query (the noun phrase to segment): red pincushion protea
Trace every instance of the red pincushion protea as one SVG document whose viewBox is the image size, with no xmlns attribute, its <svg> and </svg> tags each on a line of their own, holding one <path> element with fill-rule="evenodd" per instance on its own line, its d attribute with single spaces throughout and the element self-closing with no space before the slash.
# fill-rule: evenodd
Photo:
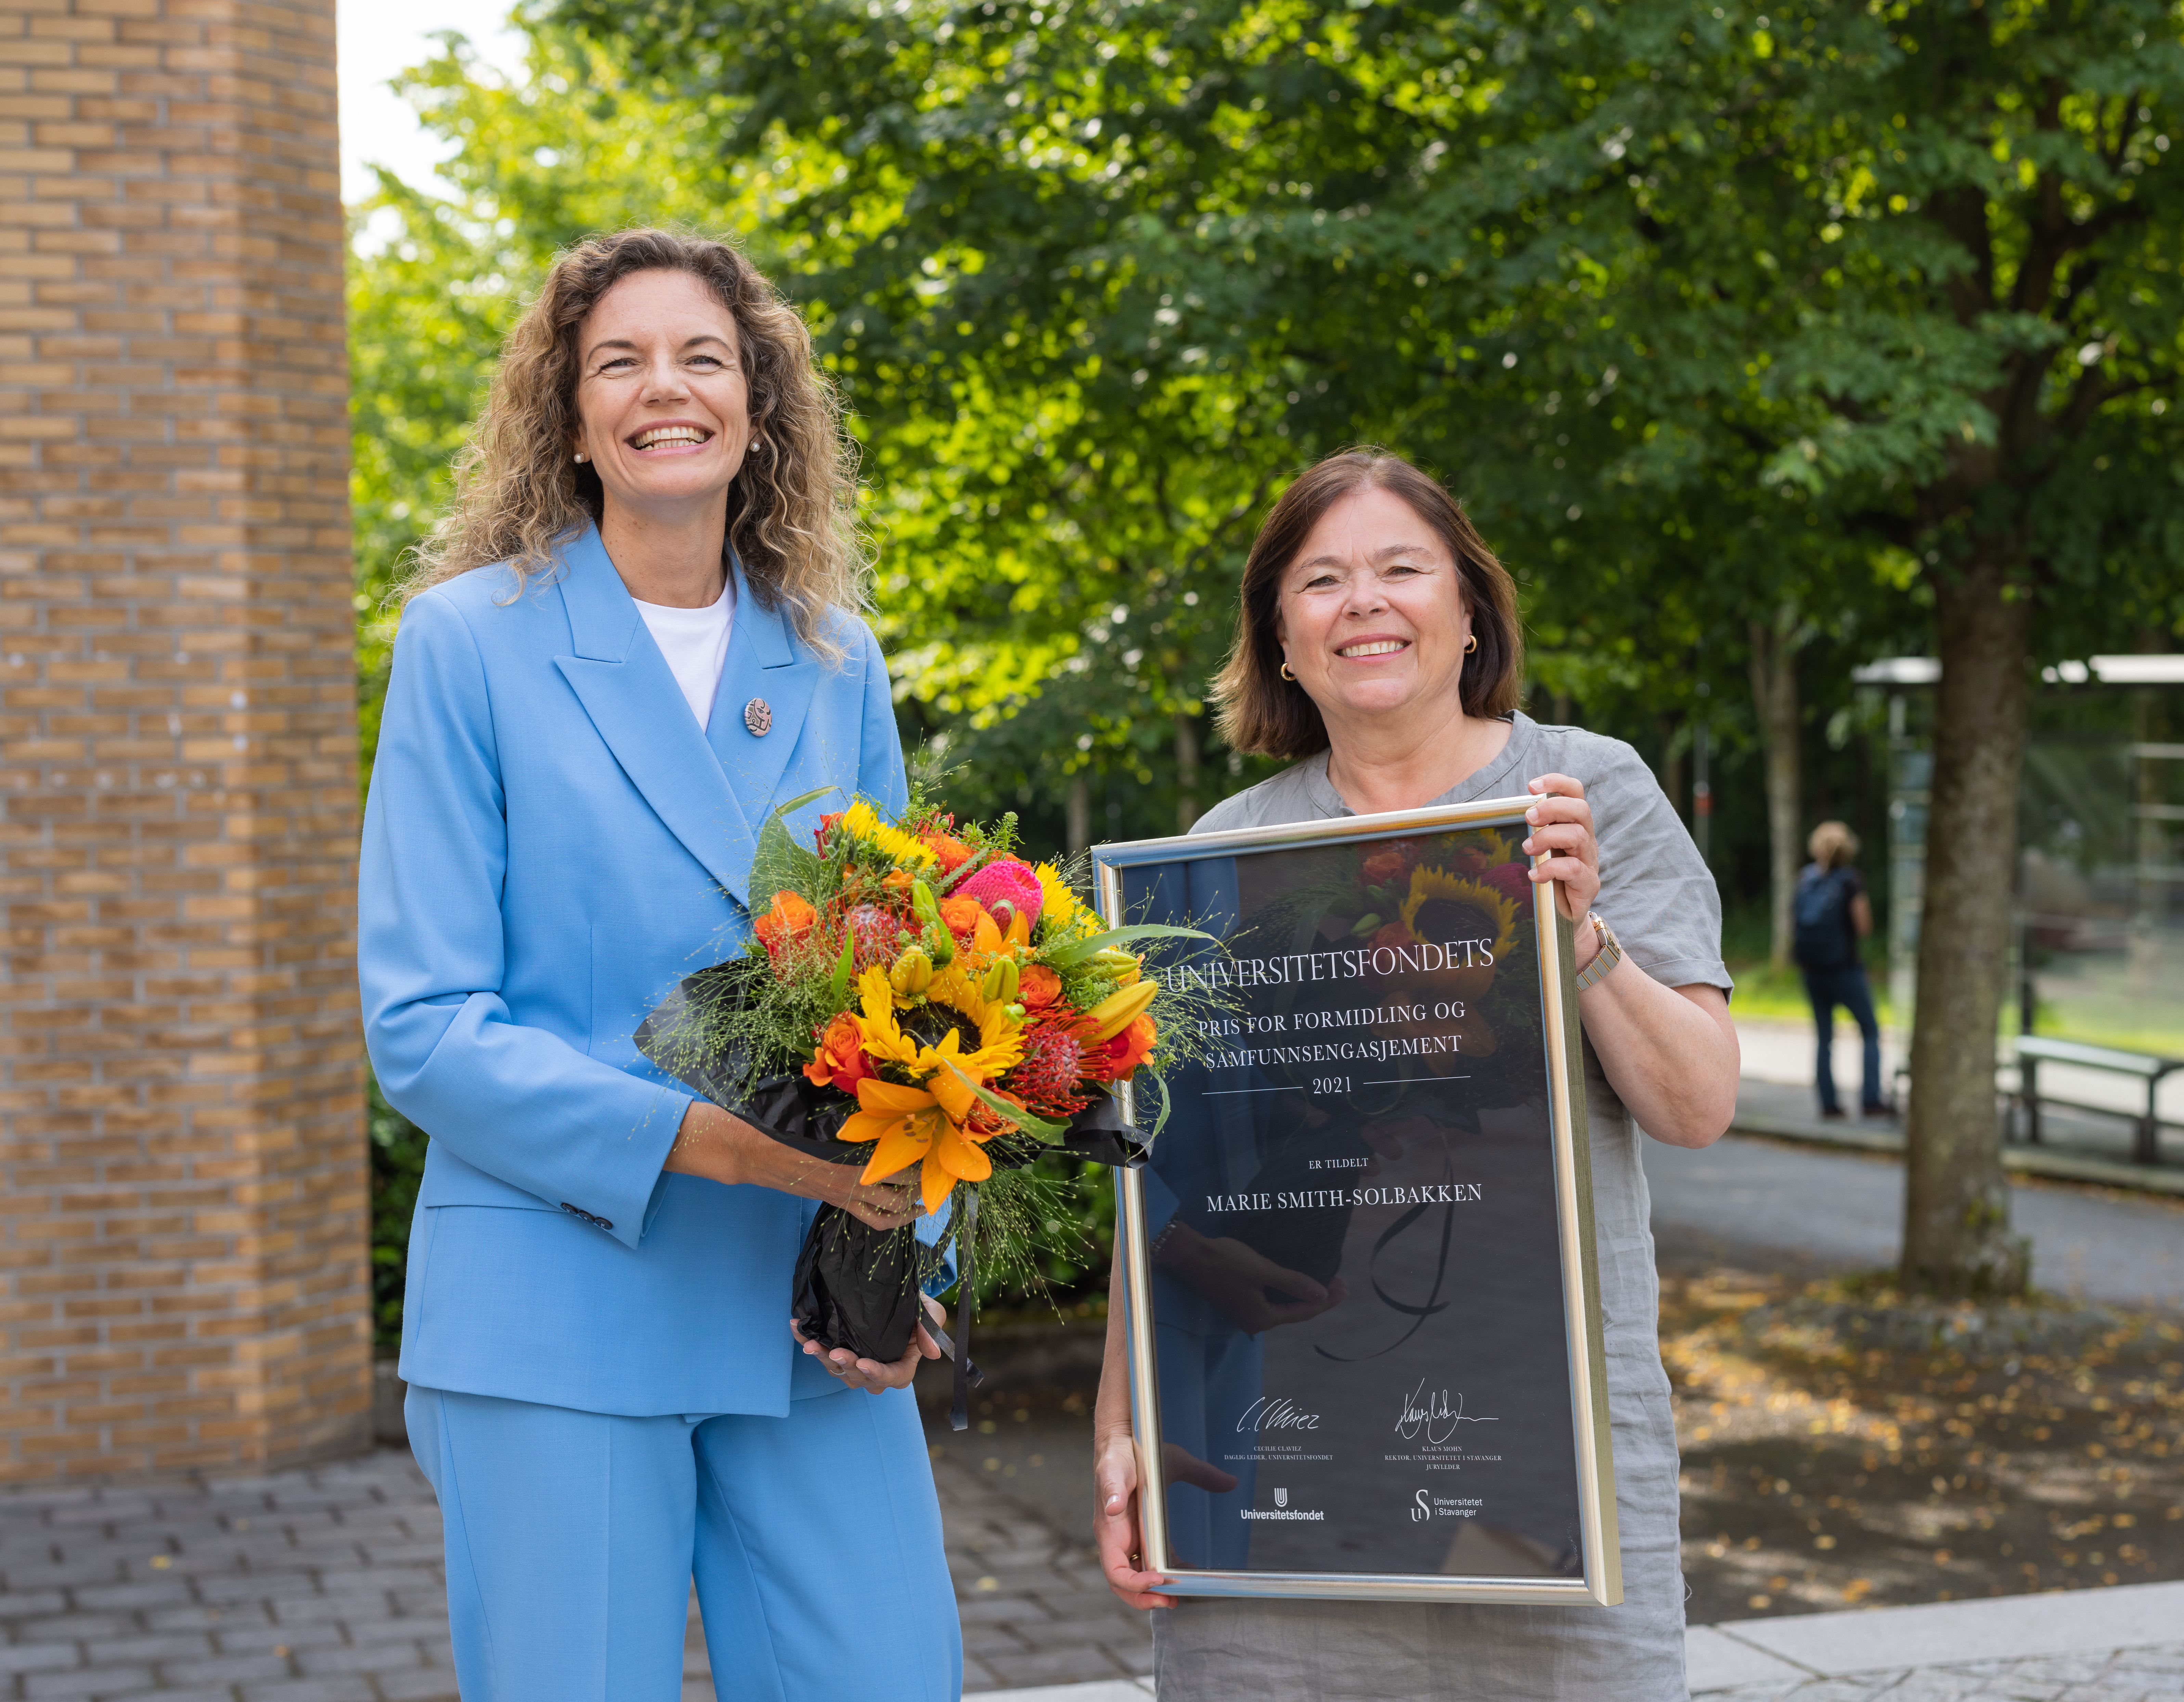
<svg viewBox="0 0 2184 1702">
<path fill-rule="evenodd" d="M 1082 1074 L 1083 1048 L 1078 1038 L 1066 1028 L 1052 1023 L 1040 1023 L 1023 1031 L 1023 1057 L 1006 1074 L 1006 1085 L 1033 1110 L 1046 1113 L 1069 1113 L 1083 1108 L 1089 1101 L 1073 1093 Z"/>
<path fill-rule="evenodd" d="M 878 906 L 862 903 L 850 909 L 844 920 L 848 936 L 854 940 L 853 971 L 861 974 L 866 968 L 891 964 L 897 955 L 902 920 L 896 913 Z"/>
</svg>

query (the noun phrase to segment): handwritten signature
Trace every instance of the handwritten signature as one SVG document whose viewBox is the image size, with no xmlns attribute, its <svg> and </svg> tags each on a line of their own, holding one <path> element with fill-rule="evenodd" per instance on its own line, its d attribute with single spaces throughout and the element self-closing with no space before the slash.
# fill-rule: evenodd
<svg viewBox="0 0 2184 1702">
<path fill-rule="evenodd" d="M 1437 1445 L 1450 1439 L 1462 1423 L 1498 1422 L 1496 1418 L 1468 1415 L 1463 1411 L 1464 1396 L 1457 1394 L 1452 1407 L 1447 1390 L 1426 1394 L 1423 1378 L 1417 1387 L 1402 1398 L 1401 1414 L 1395 1427 L 1398 1437 L 1407 1441 L 1417 1439 L 1422 1432 L 1427 1443 Z"/>
<path fill-rule="evenodd" d="M 1287 1399 L 1262 1397 L 1254 1401 L 1239 1419 L 1235 1427 L 1238 1431 L 1319 1428 L 1320 1415 L 1299 1410 Z"/>
</svg>

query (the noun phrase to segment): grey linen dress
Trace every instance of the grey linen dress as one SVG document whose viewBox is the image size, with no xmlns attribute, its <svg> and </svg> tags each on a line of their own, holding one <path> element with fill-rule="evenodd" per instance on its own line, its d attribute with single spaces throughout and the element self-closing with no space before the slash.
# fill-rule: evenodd
<svg viewBox="0 0 2184 1702">
<path fill-rule="evenodd" d="M 1618 1702 L 1685 1702 L 1684 1583 L 1680 1565 L 1678 1458 L 1667 1381 L 1658 1348 L 1658 1282 L 1639 1130 L 1607 1082 L 1589 1040 L 1583 1047 L 1624 1598 L 1614 1609 L 1185 1597 L 1154 1616 L 1156 1680 L 1163 1702 L 1557 1702 L 1613 1698 Z M 1436 803 L 1522 795 L 1530 778 L 1557 772 L 1582 781 L 1593 811 L 1602 882 L 1595 908 L 1612 925 L 1633 965 L 1663 985 L 1731 985 L 1719 954 L 1719 901 L 1713 881 L 1650 770 L 1628 745 L 1573 728 L 1543 726 L 1518 713 L 1503 752 Z M 1194 829 L 1203 833 L 1352 814 L 1329 780 L 1324 752 L 1214 807 Z"/>
</svg>

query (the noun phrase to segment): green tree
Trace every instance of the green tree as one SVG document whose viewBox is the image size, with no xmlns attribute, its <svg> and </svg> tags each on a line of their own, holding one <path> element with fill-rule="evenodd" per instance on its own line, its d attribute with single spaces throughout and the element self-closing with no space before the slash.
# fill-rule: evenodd
<svg viewBox="0 0 2184 1702">
<path fill-rule="evenodd" d="M 2179 243 L 2184 221 L 2166 131 L 2184 116 L 2176 16 L 2167 8 L 2126 3 L 2059 8 L 1958 3 L 1856 8 L 1797 5 L 1743 19 L 1722 53 L 1700 54 L 1695 28 L 1661 70 L 1691 90 L 1670 120 L 1632 126 L 1630 151 L 1661 239 L 1644 288 L 1624 310 L 1670 347 L 1697 338 L 1696 316 L 1714 318 L 1748 350 L 1752 399 L 1724 395 L 1729 422 L 1766 444 L 1774 488 L 1802 490 L 1931 608 L 1942 674 L 1920 957 L 1903 1274 L 1908 1285 L 1954 1292 L 2023 1286 L 2025 1247 L 2008 1232 L 1994 1108 L 1994 1036 L 2003 986 L 2026 697 L 2032 662 L 2126 633 L 2150 617 L 2174 627 L 2177 452 L 2162 418 L 2176 397 Z"/>
<path fill-rule="evenodd" d="M 839 0 L 670 0 L 613 8 L 575 0 L 560 15 L 588 35 L 540 27 L 532 83 L 499 90 L 443 58 L 420 85 L 444 132 L 462 142 L 457 204 L 431 215 L 520 273 L 582 229 L 676 215 L 737 229 L 809 311 L 870 445 L 887 627 L 913 729 L 928 734 L 969 786 L 1062 817 L 1119 793 L 1129 831 L 1155 830 L 1244 777 L 1205 735 L 1199 694 L 1229 623 L 1235 562 L 1257 512 L 1293 466 L 1347 440 L 1381 438 L 1450 476 L 1524 583 L 1543 685 L 1674 751 L 1679 697 L 1749 674 L 1782 745 L 1778 639 L 1815 628 L 1836 645 L 1930 617 L 1945 662 L 1905 1273 L 1943 1289 L 2015 1284 L 1991 1117 L 1992 1049 L 2027 664 L 2123 629 L 2175 628 L 2175 199 L 2164 157 L 2176 107 L 2175 21 L 2151 4 L 1731 8 L 1690 3 L 1279 5 L 1238 0 L 866 5 Z"/>
<path fill-rule="evenodd" d="M 2027 680 L 2034 660 L 2124 626 L 2174 623 L 2178 220 L 2168 133 L 2180 120 L 2176 19 L 2154 0 L 1713 6 L 1680 0 L 1288 5 L 1262 0 L 928 0 L 875 8 L 840 0 L 566 0 L 561 14 L 694 98 L 721 98 L 727 159 L 791 145 L 833 165 L 794 211 L 807 234 L 795 254 L 875 416 L 1027 421 L 1061 387 L 1095 447 L 1142 444 L 1161 469 L 1195 465 L 1224 498 L 1256 483 L 1269 436 L 1299 456 L 1358 435 L 1384 436 L 1457 473 L 1487 529 L 1529 568 L 1535 598 L 1592 642 L 1627 600 L 1608 580 L 1649 581 L 1656 538 L 1684 536 L 1708 562 L 1749 561 L 1744 611 L 1771 624 L 1790 581 L 1823 613 L 1867 596 L 1870 565 L 1930 614 L 1942 661 L 1904 1254 L 1907 1280 L 1950 1292 L 2022 1286 L 2022 1245 L 2008 1233 L 1992 1090 Z M 993 495 L 926 534 L 971 573 L 1006 539 L 1036 561 L 1035 514 L 1078 519 L 1062 474 L 1082 459 L 1058 437 Z M 1203 393 L 1223 403 L 1218 434 L 1173 403 Z M 936 471 L 908 445 L 894 469 L 912 488 Z M 1095 545 L 1098 605 L 1117 583 Z"/>
</svg>

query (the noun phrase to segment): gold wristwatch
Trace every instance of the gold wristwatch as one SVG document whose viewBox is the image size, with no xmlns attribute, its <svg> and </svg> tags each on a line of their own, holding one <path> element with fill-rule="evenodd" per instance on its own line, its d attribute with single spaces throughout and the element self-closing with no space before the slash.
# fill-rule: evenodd
<svg viewBox="0 0 2184 1702">
<path fill-rule="evenodd" d="M 1590 912 L 1587 918 L 1595 930 L 1599 947 L 1594 958 L 1576 978 L 1576 990 L 1580 994 L 1606 979 L 1622 959 L 1623 954 L 1618 940 L 1612 929 L 1596 912 Z"/>
</svg>

